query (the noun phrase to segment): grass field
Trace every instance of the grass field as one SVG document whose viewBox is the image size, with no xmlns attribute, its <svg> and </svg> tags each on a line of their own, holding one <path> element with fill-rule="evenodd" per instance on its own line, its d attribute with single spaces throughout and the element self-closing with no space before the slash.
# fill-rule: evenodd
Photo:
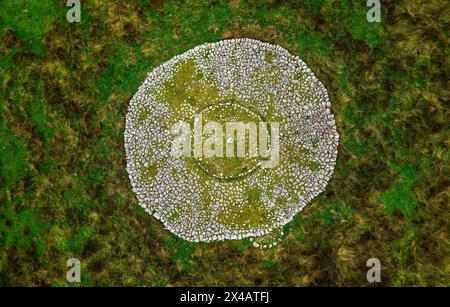
<svg viewBox="0 0 450 307">
<path fill-rule="evenodd" d="M 366 281 L 366 259 L 379 257 L 382 267 L 382 286 L 449 286 L 449 149 L 449 44 L 450 4 L 441 0 L 382 1 L 382 22 L 368 23 L 366 1 L 331 0 L 279 1 L 168 1 L 122 0 L 118 1 L 82 0 L 81 23 L 68 23 L 66 1 L 2 0 L 0 4 L 0 285 L 66 286 L 66 260 L 72 257 L 81 259 L 83 286 L 98 285 L 325 286 L 373 286 Z M 302 211 L 285 229 L 285 237 L 277 247 L 266 250 L 255 249 L 248 240 L 211 243 L 189 243 L 164 230 L 161 223 L 139 208 L 126 173 L 123 137 L 126 108 L 130 99 L 149 71 L 174 56 L 201 44 L 235 37 L 248 37 L 279 45 L 302 58 L 327 88 L 341 138 L 335 172 L 326 190 Z"/>
</svg>

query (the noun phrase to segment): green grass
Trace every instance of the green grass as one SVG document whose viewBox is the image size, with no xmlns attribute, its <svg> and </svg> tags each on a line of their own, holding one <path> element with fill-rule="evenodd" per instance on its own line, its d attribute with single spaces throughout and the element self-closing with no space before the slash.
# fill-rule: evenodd
<svg viewBox="0 0 450 307">
<path fill-rule="evenodd" d="M 82 266 L 82 285 L 295 285 L 299 286 L 336 285 L 369 285 L 365 279 L 367 258 L 378 257 L 382 263 L 382 286 L 448 285 L 448 213 L 449 133 L 447 100 L 450 95 L 447 81 L 449 73 L 447 3 L 443 1 L 382 1 L 382 23 L 367 23 L 365 1 L 213 1 L 116 1 L 112 2 L 82 1 L 81 24 L 69 24 L 66 20 L 66 1 L 4 1 L 0 1 L 0 285 L 69 286 L 65 280 L 66 260 L 72 257 L 80 258 Z M 172 57 L 200 44 L 234 37 L 249 37 L 280 45 L 302 58 L 327 88 L 341 138 L 335 173 L 325 191 L 284 227 L 285 237 L 276 248 L 265 250 L 254 249 L 247 240 L 196 244 L 188 243 L 165 230 L 160 222 L 139 209 L 126 173 L 123 140 L 125 113 L 129 101 L 149 71 Z"/>
<path fill-rule="evenodd" d="M 389 214 L 393 214 L 398 210 L 403 213 L 408 220 L 410 220 L 413 218 L 413 214 L 417 206 L 417 200 L 415 195 L 411 189 L 414 183 L 414 179 L 415 173 L 414 169 L 409 168 L 405 168 L 400 170 L 400 174 L 402 178 L 395 181 L 389 190 L 381 194 L 380 198 L 385 207 L 386 212 Z"/>
</svg>

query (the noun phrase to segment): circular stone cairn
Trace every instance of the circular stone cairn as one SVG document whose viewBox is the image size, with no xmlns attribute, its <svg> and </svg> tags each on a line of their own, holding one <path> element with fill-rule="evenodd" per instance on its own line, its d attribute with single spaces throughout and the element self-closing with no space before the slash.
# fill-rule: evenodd
<svg viewBox="0 0 450 307">
<path fill-rule="evenodd" d="M 249 238 L 255 247 L 268 248 L 276 245 L 283 236 L 282 228 L 316 196 L 324 190 L 333 173 L 339 138 L 326 89 L 301 59 L 290 54 L 282 47 L 244 38 L 203 44 L 171 59 L 152 71 L 130 101 L 126 117 L 125 142 L 127 169 L 132 186 L 141 206 L 150 214 L 157 218 L 173 233 L 191 242 L 208 242 L 220 240 Z M 170 152 L 174 136 L 171 129 L 176 122 L 183 121 L 193 126 L 195 114 L 201 114 L 203 123 L 210 120 L 222 123 L 233 121 L 248 122 L 279 122 L 279 160 L 275 167 L 263 168 L 260 163 L 264 158 L 247 156 L 243 157 L 176 157 Z"/>
</svg>

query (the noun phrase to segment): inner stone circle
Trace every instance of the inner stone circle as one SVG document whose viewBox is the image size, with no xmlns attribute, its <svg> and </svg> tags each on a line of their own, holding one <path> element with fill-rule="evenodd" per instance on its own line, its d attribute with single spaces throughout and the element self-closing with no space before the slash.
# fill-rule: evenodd
<svg viewBox="0 0 450 307">
<path fill-rule="evenodd" d="M 223 157 L 201 158 L 196 160 L 199 161 L 198 166 L 208 175 L 218 180 L 228 180 L 228 181 L 240 179 L 256 171 L 261 167 L 258 163 L 260 158 L 254 158 L 248 157 L 248 152 L 246 157 L 239 158 L 237 157 Z M 225 102 L 209 106 L 201 112 L 203 121 L 207 122 L 209 120 L 221 123 L 224 127 L 226 122 L 263 122 L 264 120 L 261 116 L 254 111 L 249 109 L 236 101 L 227 101 Z M 246 142 L 246 146 L 248 146 L 248 142 Z M 226 138 L 224 141 L 227 142 Z"/>
</svg>

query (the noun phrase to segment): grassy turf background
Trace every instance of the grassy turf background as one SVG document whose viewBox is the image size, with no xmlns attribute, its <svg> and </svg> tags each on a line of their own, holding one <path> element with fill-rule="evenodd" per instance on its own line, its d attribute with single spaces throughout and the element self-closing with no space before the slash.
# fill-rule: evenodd
<svg viewBox="0 0 450 307">
<path fill-rule="evenodd" d="M 382 285 L 449 285 L 448 223 L 449 219 L 449 64 L 449 2 L 437 0 L 382 1 L 382 23 L 368 23 L 366 1 L 324 0 L 288 1 L 167 1 L 123 0 L 115 1 L 83 0 L 81 23 L 67 23 L 65 1 L 1 0 L 0 5 L 0 285 L 69 285 L 65 280 L 67 258 L 78 257 L 82 265 L 82 285 L 340 285 L 366 285 L 366 260 L 376 256 L 382 263 Z M 287 234 L 281 244 L 269 250 L 254 249 L 247 240 L 195 244 L 184 241 L 164 230 L 161 224 L 138 207 L 127 177 L 123 144 L 124 119 L 128 101 L 152 68 L 197 45 L 235 37 L 249 37 L 280 45 L 302 58 L 328 89 L 341 138 L 336 170 L 326 190 L 286 227 Z"/>
</svg>

